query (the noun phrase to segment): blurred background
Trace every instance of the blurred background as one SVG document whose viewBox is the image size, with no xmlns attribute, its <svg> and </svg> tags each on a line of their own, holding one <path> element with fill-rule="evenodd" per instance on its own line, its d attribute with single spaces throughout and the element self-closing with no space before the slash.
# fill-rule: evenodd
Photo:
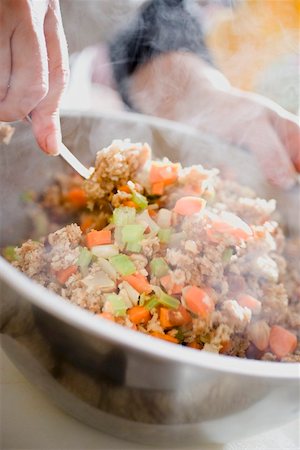
<svg viewBox="0 0 300 450">
<path fill-rule="evenodd" d="M 199 0 L 189 3 L 194 16 L 200 21 L 205 35 L 205 39 L 215 64 L 234 86 L 267 96 L 291 112 L 298 113 L 299 109 L 300 31 L 300 0 L 217 0 L 203 1 Z M 92 84 L 89 68 L 94 55 L 86 49 L 100 43 L 105 54 L 106 43 L 111 41 L 115 35 L 136 13 L 137 8 L 145 2 L 141 0 L 61 0 L 62 13 L 72 64 L 72 75 L 70 89 L 64 100 L 63 108 L 88 109 L 123 109 L 124 107 L 119 97 L 107 81 L 107 70 L 105 56 L 98 58 L 98 64 L 102 65 L 103 79 Z M 84 55 L 79 53 L 85 50 Z"/>
</svg>

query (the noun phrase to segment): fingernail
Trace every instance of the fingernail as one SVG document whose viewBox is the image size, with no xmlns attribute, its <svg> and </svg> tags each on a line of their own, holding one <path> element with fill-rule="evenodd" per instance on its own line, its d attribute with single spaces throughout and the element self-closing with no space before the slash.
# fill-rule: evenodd
<svg viewBox="0 0 300 450">
<path fill-rule="evenodd" d="M 53 133 L 54 134 L 49 134 L 46 139 L 46 150 L 49 155 L 55 156 L 59 155 L 59 145 L 57 136 Z"/>
</svg>

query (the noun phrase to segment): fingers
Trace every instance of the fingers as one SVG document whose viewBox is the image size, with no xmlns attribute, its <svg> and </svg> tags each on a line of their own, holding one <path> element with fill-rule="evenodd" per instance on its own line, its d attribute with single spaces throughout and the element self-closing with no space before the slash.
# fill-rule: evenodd
<svg viewBox="0 0 300 450">
<path fill-rule="evenodd" d="M 33 130 L 39 145 L 46 153 L 53 154 L 59 153 L 59 147 L 61 140 L 61 134 L 58 109 L 61 97 L 67 83 L 69 72 L 67 46 L 63 30 L 58 1 L 52 0 L 45 18 L 44 29 L 48 57 L 49 75 L 49 90 L 46 96 L 37 106 L 32 112 Z"/>
<path fill-rule="evenodd" d="M 31 20 L 31 13 L 28 5 L 23 2 L 25 18 L 15 30 L 11 38 L 11 52 L 12 56 L 11 65 L 11 72 L 9 88 L 4 99 L 0 104 L 0 118 L 4 121 L 13 121 L 23 119 L 42 99 L 48 91 L 48 70 L 46 46 L 43 33 L 39 26 L 38 22 Z"/>
<path fill-rule="evenodd" d="M 282 142 L 286 149 L 297 171 L 300 172 L 300 132 L 299 119 L 292 114 L 288 114 L 288 113 L 284 116 L 280 115 L 273 111 L 270 116 L 272 123 L 274 127 L 278 133 Z"/>
<path fill-rule="evenodd" d="M 271 123 L 265 117 L 265 119 L 254 122 L 254 126 L 244 135 L 244 143 L 256 156 L 268 180 L 278 186 L 287 189 L 291 188 L 295 183 L 295 171 L 288 154 L 286 153 L 285 148 L 278 136 Z"/>
</svg>

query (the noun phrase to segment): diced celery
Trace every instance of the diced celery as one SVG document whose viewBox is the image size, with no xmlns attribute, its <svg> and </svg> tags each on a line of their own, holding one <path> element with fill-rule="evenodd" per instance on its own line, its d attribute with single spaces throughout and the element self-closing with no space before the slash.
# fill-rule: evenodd
<svg viewBox="0 0 300 450">
<path fill-rule="evenodd" d="M 113 293 L 106 296 L 107 299 L 110 303 L 112 307 L 114 315 L 119 316 L 125 316 L 126 314 L 126 305 L 124 299 L 118 295 Z"/>
<path fill-rule="evenodd" d="M 226 264 L 229 262 L 233 254 L 233 249 L 231 247 L 228 247 L 223 251 L 222 256 L 222 262 Z"/>
<path fill-rule="evenodd" d="M 79 257 L 78 258 L 77 263 L 80 268 L 83 269 L 88 267 L 92 259 L 92 253 L 85 247 L 80 249 Z"/>
<path fill-rule="evenodd" d="M 162 291 L 161 290 L 161 294 L 159 296 L 159 303 L 169 308 L 176 309 L 180 306 L 180 302 L 178 299 L 167 294 Z"/>
<path fill-rule="evenodd" d="M 109 260 L 110 262 L 117 271 L 122 275 L 130 275 L 136 272 L 136 268 L 134 264 L 128 256 L 123 254 L 118 254 L 120 255 L 112 256 Z"/>
<path fill-rule="evenodd" d="M 150 300 L 150 296 L 148 294 L 144 293 L 142 293 L 141 295 L 140 293 L 139 304 L 141 306 L 143 306 L 146 302 Z"/>
<path fill-rule="evenodd" d="M 122 227 L 122 241 L 125 243 L 132 243 L 140 241 L 143 237 L 143 235 L 145 228 L 142 224 L 130 224 Z"/>
<path fill-rule="evenodd" d="M 132 194 L 132 201 L 136 204 L 138 208 L 143 209 L 147 208 L 148 204 L 147 198 L 141 194 L 135 191 L 133 191 Z"/>
<path fill-rule="evenodd" d="M 34 238 L 39 238 L 46 235 L 48 231 L 48 229 L 49 223 L 48 218 L 45 212 L 39 209 L 36 209 L 31 215 L 31 217 L 34 229 L 33 234 Z"/>
<path fill-rule="evenodd" d="M 136 253 L 140 253 L 142 245 L 138 242 L 128 242 L 126 246 L 127 251 Z"/>
<path fill-rule="evenodd" d="M 33 202 L 36 198 L 36 195 L 34 191 L 28 190 L 29 191 L 24 191 L 20 196 L 21 201 L 25 203 L 29 203 Z"/>
<path fill-rule="evenodd" d="M 159 305 L 159 301 L 157 297 L 156 296 L 152 296 L 149 301 L 145 304 L 145 307 L 149 310 L 153 309 L 154 308 Z"/>
<path fill-rule="evenodd" d="M 6 260 L 10 262 L 12 262 L 18 259 L 17 256 L 16 251 L 16 247 L 12 246 L 8 246 L 3 249 L 3 255 Z"/>
<path fill-rule="evenodd" d="M 150 263 L 150 265 L 151 273 L 155 276 L 159 278 L 167 274 L 169 270 L 169 267 L 163 258 L 159 257 L 160 258 L 154 258 Z"/>
<path fill-rule="evenodd" d="M 158 237 L 161 243 L 163 243 L 168 244 L 170 241 L 172 231 L 171 228 L 166 228 L 168 229 L 160 229 L 158 233 Z"/>
<path fill-rule="evenodd" d="M 113 212 L 113 223 L 117 226 L 125 226 L 123 225 L 131 224 L 135 222 L 136 212 L 135 208 L 127 207 L 118 207 L 120 208 L 116 208 Z"/>
<path fill-rule="evenodd" d="M 185 337 L 185 336 L 182 329 L 180 327 L 177 331 L 176 335 L 174 336 L 181 342 L 183 342 Z"/>
</svg>

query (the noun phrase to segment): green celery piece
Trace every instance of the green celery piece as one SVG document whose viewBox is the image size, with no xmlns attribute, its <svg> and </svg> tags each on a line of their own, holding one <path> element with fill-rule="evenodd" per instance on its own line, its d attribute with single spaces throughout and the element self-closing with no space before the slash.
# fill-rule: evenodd
<svg viewBox="0 0 300 450">
<path fill-rule="evenodd" d="M 107 299 L 111 304 L 114 314 L 114 315 L 119 316 L 125 316 L 126 314 L 126 305 L 124 300 L 118 295 L 113 293 L 106 296 Z"/>
<path fill-rule="evenodd" d="M 158 233 L 158 237 L 161 243 L 169 244 L 168 243 L 170 242 L 171 236 L 172 231 L 171 228 L 167 228 L 165 229 L 160 229 Z"/>
<path fill-rule="evenodd" d="M 93 254 L 85 247 L 83 248 L 81 248 L 77 262 L 78 265 L 81 269 L 86 268 L 87 268 L 92 260 Z"/>
<path fill-rule="evenodd" d="M 222 258 L 223 263 L 229 263 L 230 260 L 233 254 L 233 249 L 230 247 L 228 247 L 223 251 Z"/>
<path fill-rule="evenodd" d="M 180 328 L 178 328 L 177 333 L 175 336 L 180 342 L 181 344 L 184 340 L 185 336 L 182 329 Z"/>
<path fill-rule="evenodd" d="M 3 255 L 6 260 L 10 262 L 12 262 L 18 259 L 16 252 L 16 247 L 12 246 L 8 246 L 3 249 Z"/>
<path fill-rule="evenodd" d="M 167 294 L 162 291 L 159 297 L 159 303 L 168 308 L 174 309 L 178 309 L 179 305 L 180 307 L 180 302 L 178 299 Z"/>
<path fill-rule="evenodd" d="M 122 241 L 125 243 L 134 243 L 140 241 L 143 237 L 143 235 L 145 228 L 142 224 L 129 224 L 122 227 Z"/>
<path fill-rule="evenodd" d="M 135 191 L 132 191 L 132 201 L 139 207 L 137 208 L 143 209 L 147 208 L 148 204 L 147 198 L 141 194 Z"/>
<path fill-rule="evenodd" d="M 138 242 L 128 242 L 126 246 L 126 250 L 130 252 L 139 253 L 140 253 L 142 245 Z"/>
<path fill-rule="evenodd" d="M 152 298 L 147 294 L 144 293 L 140 294 L 139 302 L 138 302 L 140 306 L 143 306 L 145 303 L 146 302 Z"/>
<path fill-rule="evenodd" d="M 113 223 L 117 226 L 122 226 L 130 224 L 132 224 L 135 222 L 136 212 L 135 208 L 127 207 L 118 207 L 120 208 L 116 208 L 113 212 Z"/>
<path fill-rule="evenodd" d="M 156 296 L 152 296 L 149 301 L 145 304 L 145 307 L 149 310 L 153 309 L 154 308 L 159 305 L 159 301 L 157 297 Z"/>
<path fill-rule="evenodd" d="M 35 199 L 36 195 L 34 191 L 28 190 L 29 191 L 24 191 L 20 196 L 20 200 L 24 203 L 32 203 Z"/>
<path fill-rule="evenodd" d="M 159 257 L 160 258 L 155 258 L 150 262 L 150 266 L 151 272 L 154 276 L 159 277 L 159 278 L 167 274 L 169 270 L 169 267 L 163 258 Z"/>
<path fill-rule="evenodd" d="M 123 254 L 119 254 L 111 257 L 109 259 L 110 262 L 117 271 L 123 276 L 130 275 L 136 272 L 136 268 L 134 264 L 128 256 Z"/>
</svg>

